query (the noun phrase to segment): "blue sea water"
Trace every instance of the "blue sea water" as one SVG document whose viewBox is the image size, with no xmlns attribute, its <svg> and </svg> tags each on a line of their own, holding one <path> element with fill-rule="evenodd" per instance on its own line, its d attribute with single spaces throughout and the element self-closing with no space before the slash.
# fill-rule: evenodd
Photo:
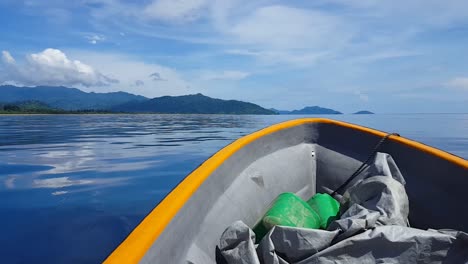
<svg viewBox="0 0 468 264">
<path fill-rule="evenodd" d="M 142 219 L 172 188 L 201 163 L 221 148 L 238 138 L 269 125 L 301 116 L 174 115 L 45 115 L 15 116 L 0 116 L 0 254 L 2 263 L 97 263 L 102 261 L 131 231 Z M 324 116 L 362 125 L 389 132 L 396 132 L 404 136 L 452 153 L 468 159 L 468 114 L 407 114 L 403 115 L 350 115 Z"/>
</svg>

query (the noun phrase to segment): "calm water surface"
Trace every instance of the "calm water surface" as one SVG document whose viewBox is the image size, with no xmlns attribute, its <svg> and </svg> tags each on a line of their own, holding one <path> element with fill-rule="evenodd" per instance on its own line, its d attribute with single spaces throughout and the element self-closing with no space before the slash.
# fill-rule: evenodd
<svg viewBox="0 0 468 264">
<path fill-rule="evenodd" d="M 97 263 L 103 260 L 128 234 L 141 220 L 173 187 L 202 162 L 221 148 L 236 139 L 266 126 L 300 116 L 238 116 L 216 115 L 38 115 L 34 116 L 0 116 L 0 255 L 3 263 Z M 421 114 L 417 115 L 343 115 L 330 117 L 390 132 L 397 132 L 402 135 L 453 153 L 468 159 L 468 114 Z"/>
</svg>

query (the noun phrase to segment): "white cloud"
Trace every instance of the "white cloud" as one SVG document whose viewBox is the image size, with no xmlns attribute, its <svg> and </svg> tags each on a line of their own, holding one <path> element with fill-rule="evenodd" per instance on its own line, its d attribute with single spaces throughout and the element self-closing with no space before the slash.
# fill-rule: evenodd
<svg viewBox="0 0 468 264">
<path fill-rule="evenodd" d="M 0 76 L 0 82 L 15 83 L 21 85 L 54 85 L 77 86 L 102 86 L 118 82 L 117 80 L 108 77 L 102 74 L 90 66 L 77 60 L 70 60 L 61 50 L 48 48 L 41 52 L 28 55 L 25 62 L 21 64 L 16 63 L 13 57 L 6 51 L 2 52 L 5 69 L 4 76 Z"/>
<path fill-rule="evenodd" d="M 328 59 L 362 57 L 368 56 L 364 62 L 417 55 L 418 54 L 399 54 L 398 50 L 407 50 L 406 44 L 417 34 L 436 25 L 446 25 L 468 18 L 468 2 L 459 0 L 444 2 L 432 0 L 399 1 L 347 0 L 316 1 L 300 6 L 296 2 L 286 1 L 275 1 L 276 5 L 266 1 L 222 0 L 214 1 L 186 1 L 183 8 L 161 8 L 171 5 L 178 6 L 182 1 L 166 1 L 155 1 L 145 8 L 145 12 L 149 12 L 149 7 L 158 7 L 156 13 L 160 20 L 194 22 L 198 17 L 211 18 L 190 24 L 190 27 L 158 27 L 156 31 L 150 23 L 144 24 L 140 33 L 146 32 L 153 36 L 179 40 L 186 42 L 208 43 L 221 44 L 223 48 L 252 51 L 249 55 L 263 64 L 283 64 L 305 66 L 314 65 L 320 57 Z M 391 50 L 398 46 L 396 51 Z"/>
<path fill-rule="evenodd" d="M 368 55 L 360 56 L 362 57 L 357 57 L 355 61 L 367 62 L 371 62 L 390 59 L 394 59 L 408 57 L 412 57 L 422 55 L 422 52 L 418 52 L 402 50 L 388 50 L 386 51 L 382 51 Z"/>
<path fill-rule="evenodd" d="M 90 64 L 85 64 L 77 60 L 70 60 L 62 51 L 54 49 L 47 49 L 40 53 L 28 55 L 25 62 L 21 64 L 16 63 L 14 59 L 8 51 L 1 52 L 5 70 L 0 73 L 0 83 L 9 83 L 21 85 L 51 85 L 78 86 L 84 91 L 108 92 L 121 90 L 150 97 L 166 95 L 180 95 L 190 93 L 189 84 L 176 69 L 153 63 L 147 63 L 119 54 L 104 53 L 100 52 L 71 51 L 72 57 L 80 58 Z M 235 73 L 228 73 L 227 77 L 234 78 Z M 118 81 L 107 76 L 118 76 Z M 105 75 L 100 72 L 105 72 Z"/>
<path fill-rule="evenodd" d="M 318 57 L 331 54 L 349 42 L 356 32 L 356 25 L 332 13 L 320 10 L 295 7 L 293 3 L 277 4 L 273 5 L 262 1 L 232 0 L 219 0 L 215 1 L 201 0 L 156 0 L 143 7 L 132 4 L 109 4 L 107 10 L 108 15 L 96 15 L 101 23 L 112 21 L 121 26 L 120 30 L 158 38 L 213 45 L 214 49 L 222 45 L 222 49 L 233 49 L 255 51 L 260 53 L 250 56 L 262 63 L 269 64 L 307 65 L 316 63 Z M 113 18 L 119 17 L 118 22 Z M 163 26 L 160 22 L 167 22 Z"/>
<path fill-rule="evenodd" d="M 208 1 L 206 0 L 156 0 L 145 7 L 144 12 L 145 15 L 150 18 L 166 22 L 170 22 L 183 23 L 193 21 L 197 19 L 201 16 L 201 10 L 207 5 Z"/>
<path fill-rule="evenodd" d="M 334 46 L 339 42 L 343 41 L 348 37 L 342 29 L 346 29 L 346 24 L 343 24 L 338 18 L 322 12 L 278 5 L 272 5 L 258 8 L 249 15 L 239 20 L 228 32 L 242 43 L 249 44 L 255 44 L 277 49 L 316 49 Z"/>
<path fill-rule="evenodd" d="M 445 86 L 449 86 L 448 87 L 460 90 L 464 90 L 468 91 L 468 77 L 456 77 L 445 83 Z"/>
<path fill-rule="evenodd" d="M 227 70 L 223 71 L 218 71 L 220 72 L 212 71 L 206 71 L 201 74 L 200 79 L 205 80 L 239 80 L 247 78 L 250 74 L 249 72 L 239 71 L 230 70 Z"/>
<path fill-rule="evenodd" d="M 91 45 L 92 44 L 96 44 L 100 42 L 102 42 L 106 39 L 105 37 L 101 35 L 93 34 L 94 35 L 90 35 L 85 37 Z"/>
<path fill-rule="evenodd" d="M 314 65 L 322 59 L 331 59 L 346 46 L 350 43 L 356 32 L 354 23 L 350 23 L 333 14 L 315 9 L 298 8 L 286 5 L 253 5 L 242 1 L 230 1 L 229 5 L 222 5 L 213 12 L 215 27 L 224 38 L 230 42 L 224 46 L 233 47 L 225 52 L 228 54 L 252 57 L 261 66 L 298 67 L 306 67 Z M 239 7 L 242 3 L 247 8 Z"/>
<path fill-rule="evenodd" d="M 300 67 L 313 65 L 321 59 L 326 57 L 330 53 L 324 52 L 300 51 L 276 50 L 271 50 L 255 51 L 239 49 L 233 49 L 225 51 L 226 54 L 237 55 L 251 57 L 255 58 L 259 63 L 266 65 L 298 66 Z"/>
<path fill-rule="evenodd" d="M 453 0 L 447 1 L 433 0 L 391 1 L 369 0 L 327 0 L 327 3 L 333 2 L 342 6 L 348 7 L 359 10 L 352 13 L 371 18 L 383 20 L 390 20 L 393 25 L 417 26 L 427 26 L 431 27 L 436 26 L 445 26 L 462 21 L 466 21 L 468 17 L 468 2 L 464 0 Z"/>
<path fill-rule="evenodd" d="M 153 97 L 167 95 L 181 95 L 193 92 L 189 88 L 189 82 L 185 80 L 181 74 L 176 69 L 155 63 L 146 63 L 131 57 L 125 55 L 113 53 L 93 52 L 78 50 L 69 51 L 69 53 L 90 63 L 94 68 L 111 76 L 118 76 L 120 82 L 106 87 L 100 87 L 99 91 L 103 92 L 118 91 L 120 90 L 149 97 Z M 157 73 L 161 80 L 155 82 L 153 73 Z M 88 91 L 97 91 L 92 87 L 88 88 L 84 87 L 83 90 Z"/>
<path fill-rule="evenodd" d="M 15 60 L 8 51 L 2 51 L 2 61 L 3 59 L 4 63 L 9 64 L 14 64 L 16 61 Z"/>
</svg>

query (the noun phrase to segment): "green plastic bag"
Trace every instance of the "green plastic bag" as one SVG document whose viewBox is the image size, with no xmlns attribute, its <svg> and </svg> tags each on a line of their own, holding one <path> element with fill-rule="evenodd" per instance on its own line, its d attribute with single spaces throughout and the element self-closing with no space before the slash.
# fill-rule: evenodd
<svg viewBox="0 0 468 264">
<path fill-rule="evenodd" d="M 320 227 L 321 221 L 319 214 L 310 207 L 309 204 L 293 193 L 282 193 L 273 202 L 264 216 L 255 226 L 253 230 L 256 235 L 256 241 L 259 242 L 274 225 L 295 227 L 316 229 Z"/>
<path fill-rule="evenodd" d="M 320 217 L 321 221 L 320 226 L 322 229 L 326 229 L 331 222 L 336 219 L 339 213 L 340 207 L 340 203 L 331 196 L 329 194 L 325 194 L 317 193 L 310 199 L 307 202 L 310 206 Z"/>
</svg>

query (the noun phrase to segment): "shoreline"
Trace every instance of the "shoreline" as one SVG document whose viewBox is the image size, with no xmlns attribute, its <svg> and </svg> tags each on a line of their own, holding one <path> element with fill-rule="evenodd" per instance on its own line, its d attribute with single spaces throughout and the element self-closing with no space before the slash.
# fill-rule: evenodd
<svg viewBox="0 0 468 264">
<path fill-rule="evenodd" d="M 276 116 L 279 114 L 237 114 L 215 113 L 0 113 L 0 116 L 26 116 L 47 115 L 235 115 L 240 116 L 253 115 L 272 116 Z"/>
</svg>

